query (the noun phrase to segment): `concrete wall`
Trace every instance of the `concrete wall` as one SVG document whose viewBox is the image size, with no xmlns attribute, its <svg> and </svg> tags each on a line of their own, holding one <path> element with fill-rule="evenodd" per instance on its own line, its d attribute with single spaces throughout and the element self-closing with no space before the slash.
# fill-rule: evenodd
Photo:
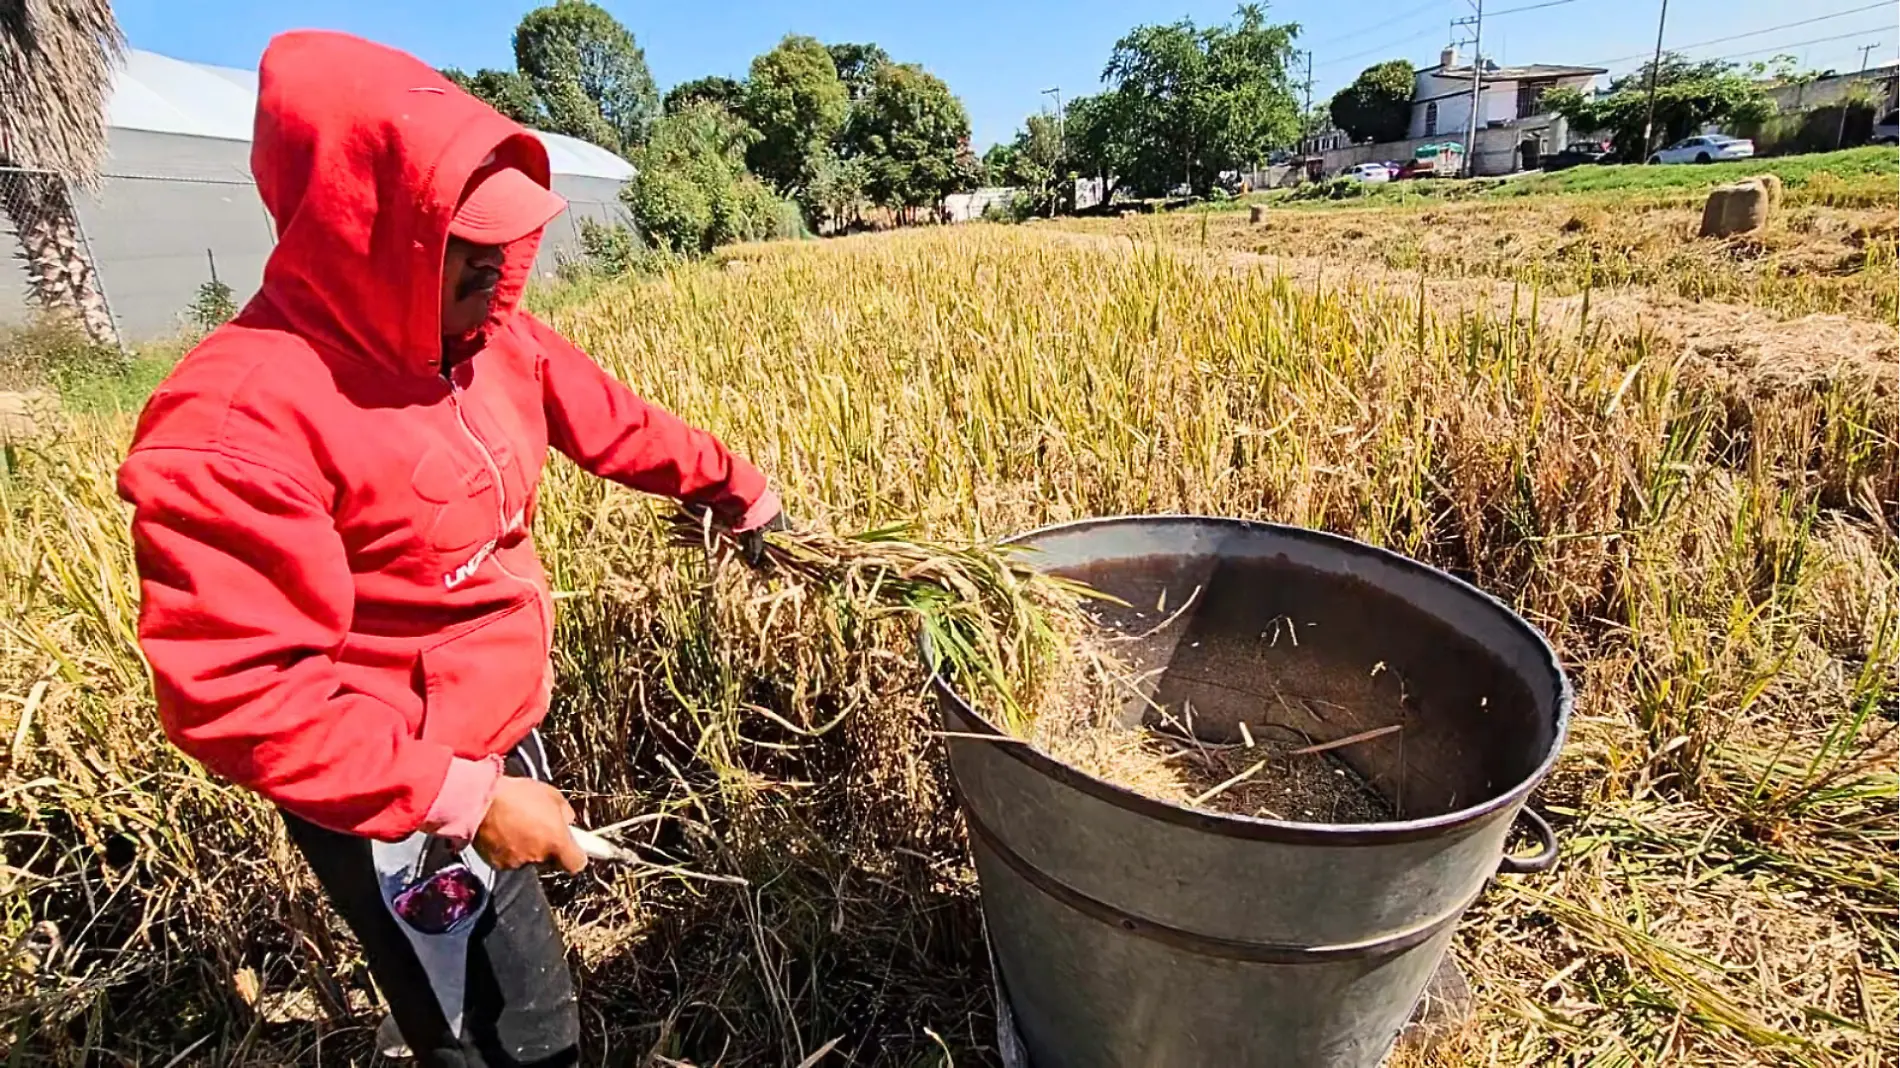
<svg viewBox="0 0 1900 1068">
<path fill-rule="evenodd" d="M 1881 94 L 1888 108 L 1896 106 L 1900 67 L 1889 65 L 1867 71 L 1838 75 L 1803 84 L 1778 86 L 1769 90 L 1768 94 L 1782 113 L 1796 112 L 1833 103 L 1845 95 L 1857 84 L 1863 84 Z"/>
<path fill-rule="evenodd" d="M 1519 146 L 1527 137 L 1542 138 L 1547 152 L 1561 149 L 1566 133 L 1562 120 L 1552 116 L 1541 116 L 1503 127 L 1479 129 L 1472 171 L 1478 176 L 1493 176 L 1514 173 L 1520 166 Z M 1443 135 L 1393 142 L 1361 144 L 1322 153 L 1322 172 L 1325 177 L 1335 176 L 1360 163 L 1410 160 L 1419 146 L 1449 141 L 1464 142 L 1461 132 L 1450 136 Z"/>
<path fill-rule="evenodd" d="M 958 223 L 978 220 L 987 208 L 994 206 L 1000 209 L 1006 207 L 1017 191 L 1014 187 L 984 187 L 971 192 L 951 194 L 945 197 L 941 206 L 945 222 Z"/>
</svg>

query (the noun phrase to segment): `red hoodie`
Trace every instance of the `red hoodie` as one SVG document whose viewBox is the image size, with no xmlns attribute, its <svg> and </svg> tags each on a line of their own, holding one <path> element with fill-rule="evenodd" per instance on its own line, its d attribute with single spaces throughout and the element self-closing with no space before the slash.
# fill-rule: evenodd
<svg viewBox="0 0 1900 1068">
<path fill-rule="evenodd" d="M 540 141 L 410 56 L 344 35 L 301 31 L 276 38 L 261 61 L 252 170 L 280 236 L 256 298 L 187 356 L 147 404 L 118 482 L 135 509 L 133 532 L 143 600 L 139 628 L 167 735 L 211 770 L 324 827 L 389 840 L 423 829 L 465 838 L 481 819 L 503 754 L 545 716 L 553 609 L 529 528 L 549 446 L 600 477 L 708 506 L 740 528 L 777 510 L 763 476 L 711 437 L 640 399 L 518 304 L 540 235 L 510 245 L 491 320 L 445 381 L 439 309 L 447 226 L 469 179 L 491 154 L 547 184 L 550 169 Z"/>
</svg>

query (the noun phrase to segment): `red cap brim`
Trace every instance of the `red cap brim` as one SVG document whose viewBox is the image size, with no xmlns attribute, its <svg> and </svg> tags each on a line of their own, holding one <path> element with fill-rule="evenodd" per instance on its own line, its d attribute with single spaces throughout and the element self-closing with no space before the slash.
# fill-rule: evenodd
<svg viewBox="0 0 1900 1068">
<path fill-rule="evenodd" d="M 451 221 L 448 233 L 464 240 L 485 245 L 506 245 L 527 236 L 543 228 L 567 208 L 563 198 L 536 182 L 523 171 L 509 167 L 498 170 L 482 180 L 469 192 Z"/>
</svg>

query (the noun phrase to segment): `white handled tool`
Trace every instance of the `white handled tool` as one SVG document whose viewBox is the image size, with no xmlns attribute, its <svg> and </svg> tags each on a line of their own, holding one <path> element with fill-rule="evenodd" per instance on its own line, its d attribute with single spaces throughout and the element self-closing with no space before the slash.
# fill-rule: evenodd
<svg viewBox="0 0 1900 1068">
<path fill-rule="evenodd" d="M 578 827 L 570 826 L 570 834 L 583 853 L 591 859 L 619 863 L 639 863 L 639 857 L 631 851 L 610 842 L 595 833 Z"/>
</svg>

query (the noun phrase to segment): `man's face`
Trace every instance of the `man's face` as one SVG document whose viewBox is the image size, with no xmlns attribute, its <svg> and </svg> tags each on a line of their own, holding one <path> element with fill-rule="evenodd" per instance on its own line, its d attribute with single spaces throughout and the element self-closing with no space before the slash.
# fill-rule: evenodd
<svg viewBox="0 0 1900 1068">
<path fill-rule="evenodd" d="M 460 337 L 479 329 L 487 319 L 501 277 L 504 255 L 502 246 L 481 246 L 450 235 L 448 241 L 443 274 L 441 320 L 443 336 Z"/>
</svg>

